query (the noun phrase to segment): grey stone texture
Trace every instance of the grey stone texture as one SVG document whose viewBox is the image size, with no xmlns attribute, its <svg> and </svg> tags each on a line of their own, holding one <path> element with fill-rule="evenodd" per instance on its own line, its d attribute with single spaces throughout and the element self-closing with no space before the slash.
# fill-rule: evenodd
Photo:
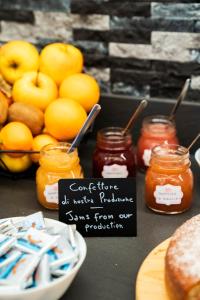
<svg viewBox="0 0 200 300">
<path fill-rule="evenodd" d="M 178 19 L 185 20 L 183 19 L 196 20 L 200 19 L 200 3 L 173 3 L 158 3 L 155 2 L 151 3 L 151 14 L 152 18 L 157 18 L 174 19 Z"/>
<path fill-rule="evenodd" d="M 146 0 L 137 1 L 101 0 L 18 0 L 0 0 L 0 43 L 15 39 L 24 39 L 33 43 L 40 49 L 49 43 L 58 42 L 72 43 L 84 53 L 84 71 L 93 75 L 99 82 L 103 92 L 109 93 L 124 94 L 144 97 L 177 97 L 186 78 L 190 77 L 192 81 L 187 100 L 200 101 L 200 2 L 185 0 L 154 1 Z"/>
<path fill-rule="evenodd" d="M 0 5 L 1 9 L 16 10 L 20 11 L 21 9 L 28 10 L 33 10 L 52 11 L 69 11 L 70 9 L 70 0 L 0 0 Z"/>
</svg>

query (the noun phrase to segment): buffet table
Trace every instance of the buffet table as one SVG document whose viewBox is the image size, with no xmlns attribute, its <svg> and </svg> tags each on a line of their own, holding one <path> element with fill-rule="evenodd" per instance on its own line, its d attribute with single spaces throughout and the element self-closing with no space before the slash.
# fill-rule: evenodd
<svg viewBox="0 0 200 300">
<path fill-rule="evenodd" d="M 186 220 L 200 212 L 200 173 L 197 164 L 192 157 L 192 167 L 194 174 L 195 186 L 193 202 L 193 206 L 188 212 L 178 215 L 163 215 L 155 214 L 145 207 L 144 200 L 144 174 L 137 173 L 137 207 L 138 215 L 137 219 L 138 229 L 138 237 L 86 238 L 88 250 L 86 259 L 80 271 L 69 289 L 61 299 L 64 300 L 76 300 L 80 299 L 85 300 L 128 300 L 135 299 L 135 282 L 138 270 L 142 262 L 148 253 L 158 244 L 167 238 L 170 237 L 174 230 Z M 0 176 L 0 201 L 1 205 L 0 218 L 19 216 L 24 216 L 39 211 L 43 211 L 45 217 L 57 219 L 57 212 L 47 210 L 41 207 L 37 201 L 34 177 L 15 179 Z M 98 119 L 93 133 L 82 144 L 80 150 L 81 163 L 87 177 L 91 177 L 91 157 L 94 147 L 96 130 L 102 126 L 102 124 L 108 125 L 109 119 L 108 106 L 108 97 L 103 98 L 103 108 L 102 116 Z M 186 114 L 193 111 L 195 114 L 186 117 L 196 126 L 184 133 L 184 128 L 181 137 L 185 137 L 184 144 L 187 145 L 188 141 L 192 139 L 199 130 L 199 126 L 200 106 L 193 107 L 189 105 L 182 109 Z M 131 113 L 131 102 L 127 99 L 127 105 L 121 105 L 121 113 L 119 113 L 120 109 L 120 104 L 119 99 L 115 99 L 116 109 L 113 120 L 114 124 L 110 121 L 110 125 L 115 125 L 116 117 L 121 118 L 121 126 Z M 163 105 L 154 101 L 151 109 L 162 107 L 163 110 L 168 108 L 170 104 Z M 105 113 L 105 106 L 107 106 L 107 113 Z M 182 124 L 182 128 L 187 125 Z M 146 114 L 153 112 L 149 111 Z"/>
</svg>

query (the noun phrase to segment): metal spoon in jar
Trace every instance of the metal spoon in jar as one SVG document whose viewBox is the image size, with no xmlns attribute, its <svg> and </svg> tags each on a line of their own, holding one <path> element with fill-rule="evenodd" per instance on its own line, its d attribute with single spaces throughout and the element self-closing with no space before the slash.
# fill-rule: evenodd
<svg viewBox="0 0 200 300">
<path fill-rule="evenodd" d="M 200 137 L 200 133 L 197 134 L 197 135 L 190 144 L 187 148 L 188 152 Z"/>
<path fill-rule="evenodd" d="M 80 143 L 80 142 L 87 131 L 88 129 L 94 121 L 96 117 L 99 113 L 101 109 L 101 106 L 99 104 L 95 104 L 89 114 L 87 118 L 82 127 L 73 141 L 67 153 L 73 152 L 75 148 L 77 148 Z"/>
<path fill-rule="evenodd" d="M 147 106 L 148 102 L 145 98 L 144 100 L 142 100 L 137 108 L 133 113 L 126 126 L 124 130 L 123 131 L 123 135 L 125 135 L 125 134 L 133 125 L 136 120 L 140 114 L 144 109 Z"/>
<path fill-rule="evenodd" d="M 183 87 L 180 93 L 174 106 L 173 107 L 173 108 L 169 116 L 169 120 L 173 120 L 177 111 L 177 110 L 179 107 L 181 103 L 185 98 L 186 95 L 191 82 L 191 79 L 189 78 L 187 78 Z"/>
</svg>

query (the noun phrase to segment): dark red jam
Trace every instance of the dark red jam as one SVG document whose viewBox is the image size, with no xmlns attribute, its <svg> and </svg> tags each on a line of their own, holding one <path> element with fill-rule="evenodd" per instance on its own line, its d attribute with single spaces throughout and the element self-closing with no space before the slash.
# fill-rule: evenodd
<svg viewBox="0 0 200 300">
<path fill-rule="evenodd" d="M 123 135 L 123 128 L 115 127 L 109 127 L 100 130 L 97 135 L 97 140 L 96 147 L 95 151 L 93 155 L 93 177 L 98 178 L 119 178 L 134 177 L 136 176 L 136 172 L 135 155 L 132 140 L 131 134 L 128 132 Z"/>
</svg>

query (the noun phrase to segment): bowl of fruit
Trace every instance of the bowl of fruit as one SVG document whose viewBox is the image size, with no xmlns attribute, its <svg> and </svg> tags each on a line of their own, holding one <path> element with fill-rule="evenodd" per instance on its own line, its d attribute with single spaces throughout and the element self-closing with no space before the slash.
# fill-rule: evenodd
<svg viewBox="0 0 200 300">
<path fill-rule="evenodd" d="M 40 53 L 36 47 L 30 43 L 25 41 L 10 41 L 1 46 L 0 55 L 0 168 L 7 173 L 21 173 L 27 170 L 34 163 L 38 164 L 40 150 L 45 146 L 49 144 L 54 144 L 58 142 L 68 142 L 74 139 L 87 117 L 87 114 L 95 104 L 99 101 L 100 95 L 100 89 L 98 84 L 94 77 L 83 72 L 83 53 L 76 47 L 70 44 L 58 43 L 53 43 L 46 46 L 42 49 Z"/>
</svg>

